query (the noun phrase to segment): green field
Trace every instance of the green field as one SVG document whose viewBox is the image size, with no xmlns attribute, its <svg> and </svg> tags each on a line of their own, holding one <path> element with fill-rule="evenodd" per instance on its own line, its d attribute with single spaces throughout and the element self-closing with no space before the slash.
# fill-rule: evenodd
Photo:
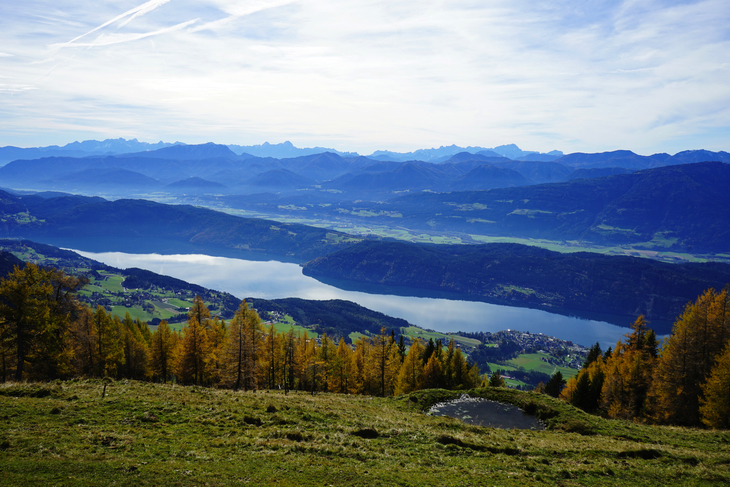
<svg viewBox="0 0 730 487">
<path fill-rule="evenodd" d="M 444 346 L 448 344 L 451 338 L 454 338 L 455 343 L 467 348 L 472 348 L 478 346 L 481 342 L 478 340 L 465 337 L 426 330 L 412 326 L 408 327 L 400 328 L 400 333 L 410 337 L 413 339 L 420 338 L 427 342 L 431 339 L 435 341 L 440 339 Z"/>
<path fill-rule="evenodd" d="M 0 384 L 0 465 L 2 486 L 193 485 L 361 486 L 566 485 L 587 486 L 728 485 L 730 481 L 730 433 L 670 427 L 658 427 L 593 417 L 549 396 L 500 388 L 476 389 L 469 394 L 523 407 L 544 420 L 548 430 L 506 430 L 467 425 L 456 419 L 424 414 L 430 405 L 460 396 L 461 392 L 430 390 L 394 398 L 291 392 L 269 391 L 247 392 L 134 382 L 79 379 L 71 382 Z"/>
<path fill-rule="evenodd" d="M 564 378 L 567 379 L 578 373 L 576 369 L 560 366 L 554 366 L 542 360 L 543 358 L 550 359 L 550 355 L 542 353 L 535 353 L 533 354 L 521 354 L 516 358 L 509 361 L 509 363 L 515 367 L 521 367 L 525 370 L 530 371 L 534 370 L 540 372 L 550 375 L 553 375 L 556 371 L 560 371 Z"/>
<path fill-rule="evenodd" d="M 305 331 L 310 338 L 318 338 L 319 334 L 313 331 L 302 326 L 296 324 L 291 316 L 287 315 L 279 322 L 274 323 L 275 328 L 278 333 L 287 333 L 293 328 L 295 337 L 296 336 L 304 335 Z"/>
</svg>

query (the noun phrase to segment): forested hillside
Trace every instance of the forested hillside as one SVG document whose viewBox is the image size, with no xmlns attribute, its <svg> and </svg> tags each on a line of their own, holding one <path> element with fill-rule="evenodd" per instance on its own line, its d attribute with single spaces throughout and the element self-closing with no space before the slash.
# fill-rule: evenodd
<svg viewBox="0 0 730 487">
<path fill-rule="evenodd" d="M 633 317 L 643 313 L 649 320 L 669 321 L 679 314 L 686 303 L 710 287 L 721 289 L 730 282 L 730 265 L 717 263 L 693 264 L 672 264 L 633 257 L 608 256 L 590 253 L 565 254 L 516 244 L 458 245 L 428 245 L 399 242 L 365 241 L 345 249 L 306 263 L 302 272 L 311 276 L 442 291 L 476 299 L 552 309 L 581 310 Z M 623 326 L 631 322 L 628 318 Z"/>
<path fill-rule="evenodd" d="M 381 204 L 357 203 L 356 207 L 375 215 L 399 212 L 398 225 L 431 231 L 456 231 L 470 234 L 584 241 L 600 244 L 632 244 L 641 248 L 720 253 L 729 251 L 730 230 L 726 224 L 730 217 L 730 165 L 716 162 L 665 167 L 593 179 L 579 179 L 567 182 L 469 192 L 415 194 L 393 199 Z M 394 219 L 374 216 L 368 219 L 372 224 L 383 220 L 391 224 Z"/>
<path fill-rule="evenodd" d="M 18 197 L 0 191 L 0 212 L 3 216 L 0 226 L 0 236 L 30 238 L 48 242 L 73 241 L 81 248 L 91 250 L 101 242 L 104 250 L 124 250 L 138 252 L 163 251 L 169 249 L 216 253 L 239 254 L 251 251 L 276 255 L 294 260 L 311 258 L 328 253 L 358 240 L 342 233 L 303 225 L 278 223 L 274 221 L 238 217 L 207 209 L 184 205 L 166 205 L 144 200 L 126 200 L 108 201 L 98 198 L 71 196 L 44 198 L 37 196 Z"/>
</svg>

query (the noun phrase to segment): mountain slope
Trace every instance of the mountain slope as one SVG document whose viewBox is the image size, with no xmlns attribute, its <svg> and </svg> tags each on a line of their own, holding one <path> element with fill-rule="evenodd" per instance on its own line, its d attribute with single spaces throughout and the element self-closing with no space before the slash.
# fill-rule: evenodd
<svg viewBox="0 0 730 487">
<path fill-rule="evenodd" d="M 0 227 L 0 235 L 7 237 L 23 237 L 43 241 L 73 238 L 80 248 L 103 241 L 118 248 L 105 250 L 120 250 L 119 246 L 132 243 L 143 251 L 154 251 L 155 242 L 166 241 L 189 246 L 190 250 L 233 253 L 252 251 L 274 254 L 296 260 L 311 258 L 328 253 L 357 240 L 338 232 L 296 224 L 285 224 L 267 220 L 238 217 L 207 209 L 184 205 L 166 205 L 143 200 L 128 200 L 107 201 L 94 198 L 70 197 L 45 199 L 36 197 L 16 197 L 0 192 L 0 212 L 10 215 Z M 26 212 L 16 212 L 22 208 Z"/>
<path fill-rule="evenodd" d="M 699 264 L 670 264 L 640 258 L 611 256 L 589 253 L 566 254 L 515 244 L 495 244 L 468 246 L 422 245 L 399 242 L 364 241 L 346 249 L 316 259 L 304 265 L 303 273 L 310 276 L 441 291 L 475 299 L 519 304 L 546 309 L 579 310 L 625 316 L 624 326 L 628 326 L 638 315 L 643 314 L 650 320 L 671 320 L 680 314 L 686 304 L 711 287 L 719 289 L 730 283 L 730 265 L 717 263 Z"/>
<path fill-rule="evenodd" d="M 400 223 L 408 228 L 458 231 L 474 234 L 485 234 L 558 240 L 581 240 L 603 244 L 642 243 L 651 246 L 707 252 L 721 252 L 730 250 L 730 192 L 730 165 L 717 162 L 671 166 L 595 179 L 581 179 L 569 182 L 496 189 L 488 191 L 409 195 L 393 199 L 386 204 L 376 206 L 380 210 L 398 211 L 404 216 Z"/>
</svg>

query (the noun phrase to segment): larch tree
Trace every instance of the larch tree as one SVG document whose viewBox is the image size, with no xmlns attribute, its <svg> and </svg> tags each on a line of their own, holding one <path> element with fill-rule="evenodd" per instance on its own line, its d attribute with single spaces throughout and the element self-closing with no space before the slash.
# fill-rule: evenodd
<svg viewBox="0 0 730 487">
<path fill-rule="evenodd" d="M 388 382 L 389 362 L 391 358 L 391 351 L 396 346 L 390 335 L 388 335 L 385 327 L 381 327 L 381 333 L 372 337 L 373 366 L 376 368 L 377 378 L 381 396 L 385 397 Z"/>
<path fill-rule="evenodd" d="M 421 384 L 423 389 L 440 388 L 442 383 L 442 371 L 441 362 L 438 357 L 438 353 L 432 353 L 424 367 L 421 378 Z"/>
<path fill-rule="evenodd" d="M 232 320 L 230 321 L 227 333 L 227 339 L 223 355 L 224 355 L 225 370 L 223 382 L 236 390 L 243 388 L 244 390 L 255 389 L 256 381 L 257 358 L 256 353 L 260 338 L 257 333 L 258 324 L 254 322 L 259 316 L 253 317 L 254 311 L 249 309 L 246 302 L 242 301 Z"/>
<path fill-rule="evenodd" d="M 89 377 L 93 376 L 97 373 L 98 363 L 97 343 L 98 337 L 93 313 L 88 307 L 84 307 L 80 313 L 77 319 L 71 322 L 69 335 L 74 352 L 74 363 L 75 375 L 83 377 Z"/>
<path fill-rule="evenodd" d="M 730 344 L 728 344 L 723 352 L 718 359 L 707 381 L 703 386 L 704 397 L 700 399 L 700 413 L 702 422 L 708 427 L 716 429 L 730 429 Z"/>
<path fill-rule="evenodd" d="M 349 393 L 351 389 L 352 363 L 353 349 L 345 342 L 344 338 L 340 338 L 337 348 L 333 367 L 332 380 L 332 389 L 342 393 Z"/>
<path fill-rule="evenodd" d="M 419 389 L 423 372 L 423 362 L 422 358 L 424 349 L 423 342 L 419 337 L 412 342 L 410 349 L 406 353 L 405 357 L 399 371 L 396 387 L 396 394 L 405 394 Z"/>
<path fill-rule="evenodd" d="M 603 357 L 599 355 L 596 359 L 589 363 L 588 366 L 580 370 L 577 375 L 570 379 L 560 394 L 560 398 L 587 412 L 594 412 L 598 410 L 601 405 L 601 394 L 605 378 Z"/>
<path fill-rule="evenodd" d="M 286 395 L 290 389 L 294 389 L 296 385 L 296 379 L 299 374 L 298 369 L 300 365 L 300 361 L 297 360 L 297 346 L 296 348 L 297 339 L 295 336 L 293 327 L 289 327 L 291 328 L 283 338 L 283 381 Z"/>
<path fill-rule="evenodd" d="M 153 377 L 165 383 L 171 378 L 175 359 L 174 353 L 175 351 L 173 334 L 166 320 L 162 320 L 153 334 L 151 338 L 150 350 L 151 368 Z"/>
<path fill-rule="evenodd" d="M 210 345 L 207 331 L 199 323 L 195 315 L 190 315 L 187 325 L 182 329 L 182 337 L 176 363 L 176 374 L 180 383 L 200 385 L 208 383 L 208 368 L 210 357 Z"/>
<path fill-rule="evenodd" d="M 123 344 L 125 357 L 124 372 L 124 376 L 131 379 L 144 379 L 148 374 L 148 366 L 149 354 L 148 345 L 143 336 L 138 325 L 132 319 L 129 313 L 127 312 L 123 321 Z"/>
<path fill-rule="evenodd" d="M 6 378 L 12 373 L 14 380 L 19 381 L 28 378 L 46 379 L 59 376 L 69 364 L 63 365 L 59 361 L 62 357 L 70 362 L 71 356 L 67 355 L 65 348 L 68 343 L 68 332 L 69 322 L 77 315 L 78 305 L 74 295 L 86 281 L 67 276 L 62 271 L 42 269 L 30 263 L 21 269 L 17 267 L 7 276 L 0 281 L 0 349 L 3 373 Z"/>
<path fill-rule="evenodd" d="M 700 413 L 700 403 L 703 397 L 703 386 L 707 380 L 721 352 L 727 344 L 730 337 L 730 313 L 728 307 L 728 288 L 719 293 L 710 288 L 694 302 L 687 305 L 682 315 L 674 324 L 672 333 L 665 343 L 657 362 L 655 377 L 650 393 L 654 419 L 659 422 L 690 426 L 697 426 L 701 424 Z"/>
<path fill-rule="evenodd" d="M 283 382 L 282 373 L 282 367 L 284 363 L 284 351 L 283 347 L 284 339 L 284 335 L 277 332 L 274 323 L 271 323 L 266 331 L 264 348 L 265 350 L 265 362 L 263 366 L 265 371 L 267 388 L 272 389 Z"/>
<path fill-rule="evenodd" d="M 117 316 L 110 316 L 102 306 L 98 306 L 94 314 L 94 324 L 98 337 L 96 341 L 97 349 L 97 365 L 96 376 L 103 376 L 116 377 L 121 368 L 125 364 L 124 345 L 124 332 L 123 325 Z"/>
<path fill-rule="evenodd" d="M 601 393 L 601 408 L 610 418 L 633 419 L 644 415 L 648 392 L 652 382 L 653 372 L 656 353 L 656 341 L 642 314 L 632 325 L 632 331 L 626 335 L 626 342 L 619 341 L 610 358 L 605 361 L 604 368 L 604 380 Z"/>
<path fill-rule="evenodd" d="M 208 330 L 210 327 L 211 314 L 200 295 L 196 295 L 193 300 L 192 306 L 190 308 L 188 314 L 189 318 L 195 318 L 200 326 L 204 329 Z"/>
</svg>

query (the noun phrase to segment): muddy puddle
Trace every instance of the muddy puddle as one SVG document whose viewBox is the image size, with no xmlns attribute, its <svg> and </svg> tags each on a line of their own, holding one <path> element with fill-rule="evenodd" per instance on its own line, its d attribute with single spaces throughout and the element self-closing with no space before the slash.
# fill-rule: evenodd
<svg viewBox="0 0 730 487">
<path fill-rule="evenodd" d="M 545 426 L 540 420 L 533 416 L 525 413 L 516 406 L 463 395 L 460 398 L 442 403 L 437 403 L 429 409 L 428 414 L 438 416 L 447 416 L 459 419 L 466 423 L 480 426 L 505 429 L 545 430 Z"/>
</svg>

